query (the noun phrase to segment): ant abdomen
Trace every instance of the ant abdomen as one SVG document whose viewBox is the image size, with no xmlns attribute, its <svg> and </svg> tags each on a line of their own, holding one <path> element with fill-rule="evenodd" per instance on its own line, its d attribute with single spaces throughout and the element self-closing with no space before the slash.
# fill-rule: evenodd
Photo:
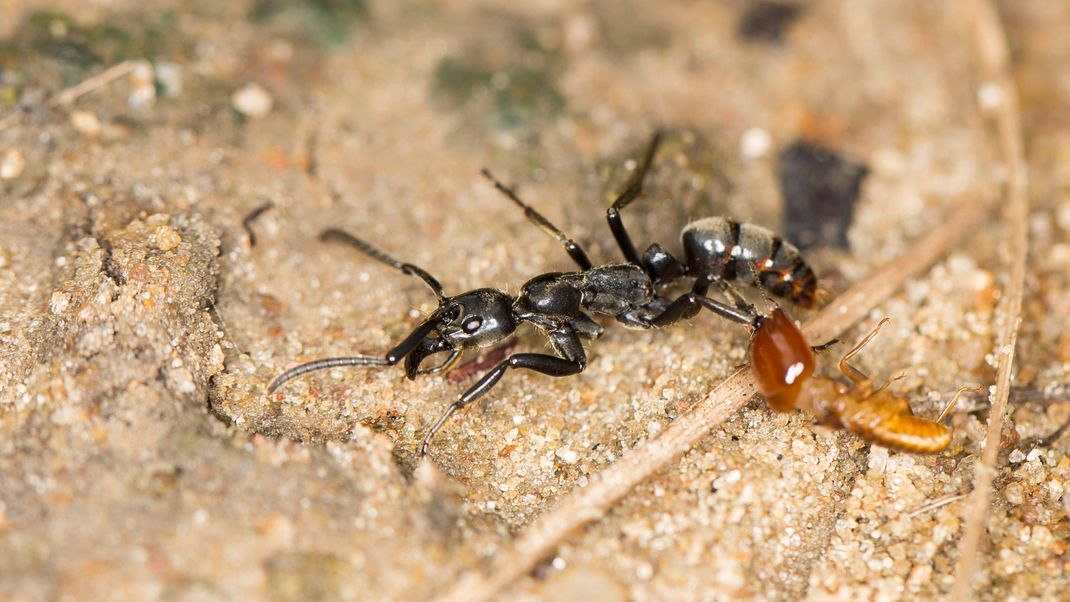
<svg viewBox="0 0 1070 602">
<path fill-rule="evenodd" d="M 818 291 L 816 276 L 797 248 L 766 228 L 750 223 L 742 223 L 722 217 L 708 217 L 688 224 L 681 234 L 688 272 L 694 276 L 703 274 L 731 281 L 741 276 L 747 283 L 756 276 L 760 285 L 772 294 L 806 308 L 813 307 Z"/>
</svg>

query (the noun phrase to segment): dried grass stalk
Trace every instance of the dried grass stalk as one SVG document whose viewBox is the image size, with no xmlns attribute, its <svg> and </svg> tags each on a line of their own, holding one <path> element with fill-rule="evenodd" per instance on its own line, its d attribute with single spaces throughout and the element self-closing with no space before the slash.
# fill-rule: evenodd
<svg viewBox="0 0 1070 602">
<path fill-rule="evenodd" d="M 994 101 L 993 109 L 1000 149 L 1008 170 L 1007 199 L 1010 255 L 1009 278 L 997 318 L 1001 327 L 996 345 L 997 376 L 982 460 L 977 466 L 972 494 L 967 506 L 964 534 L 960 548 L 951 600 L 971 600 L 978 560 L 980 540 L 986 523 L 993 479 L 1000 445 L 1000 437 L 1011 387 L 1011 376 L 1020 321 L 1027 253 L 1028 180 L 1017 92 L 1011 76 L 1007 41 L 998 12 L 991 0 L 962 0 L 963 12 L 971 17 L 985 97 Z"/>
</svg>

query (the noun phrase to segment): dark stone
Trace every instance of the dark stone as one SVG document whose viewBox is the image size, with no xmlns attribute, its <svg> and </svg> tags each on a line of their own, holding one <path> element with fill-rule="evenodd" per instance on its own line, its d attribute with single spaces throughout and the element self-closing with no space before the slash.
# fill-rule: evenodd
<svg viewBox="0 0 1070 602">
<path fill-rule="evenodd" d="M 796 141 L 781 152 L 778 177 L 785 202 L 784 236 L 802 249 L 822 245 L 830 245 L 848 248 L 847 231 L 852 221 L 854 206 L 860 194 L 861 186 L 869 170 L 865 165 L 843 158 L 831 149 L 805 141 Z"/>
<path fill-rule="evenodd" d="M 737 29 L 737 35 L 745 41 L 777 45 L 782 43 L 786 29 L 802 15 L 802 7 L 794 3 L 769 1 L 761 1 L 750 4 L 741 17 Z"/>
</svg>

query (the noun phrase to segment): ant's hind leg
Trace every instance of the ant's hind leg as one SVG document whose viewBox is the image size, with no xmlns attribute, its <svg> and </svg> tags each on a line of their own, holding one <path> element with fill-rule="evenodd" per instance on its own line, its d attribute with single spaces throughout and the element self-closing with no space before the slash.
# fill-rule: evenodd
<svg viewBox="0 0 1070 602">
<path fill-rule="evenodd" d="M 853 348 L 842 357 L 839 362 L 839 370 L 852 381 L 858 383 L 868 381 L 868 377 L 856 367 L 848 362 L 862 350 L 879 331 L 883 325 L 890 321 L 890 318 L 885 317 Z"/>
</svg>

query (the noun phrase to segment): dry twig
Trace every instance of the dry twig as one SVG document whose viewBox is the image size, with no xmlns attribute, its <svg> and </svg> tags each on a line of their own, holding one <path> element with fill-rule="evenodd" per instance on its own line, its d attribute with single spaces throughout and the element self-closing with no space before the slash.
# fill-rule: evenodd
<svg viewBox="0 0 1070 602">
<path fill-rule="evenodd" d="M 494 561 L 488 573 L 473 571 L 464 574 L 438 599 L 472 602 L 492 599 L 513 580 L 529 571 L 579 528 L 602 517 L 613 505 L 633 488 L 701 441 L 712 430 L 737 412 L 756 392 L 749 370 L 739 370 L 726 379 L 688 413 L 680 417 L 658 436 L 631 450 L 593 478 L 586 488 L 579 489 L 560 502 L 555 509 L 539 518 Z M 957 204 L 945 221 L 905 254 L 883 266 L 874 275 L 839 297 L 805 325 L 804 331 L 809 340 L 825 340 L 838 336 L 889 296 L 907 279 L 922 272 L 963 235 L 977 225 L 988 212 L 985 203 L 965 201 Z"/>
<path fill-rule="evenodd" d="M 65 89 L 49 98 L 45 105 L 50 108 L 55 108 L 71 104 L 75 100 L 87 93 L 100 88 L 132 72 L 140 65 L 146 62 L 141 60 L 125 60 L 79 83 Z M 16 124 L 24 114 L 20 112 L 14 112 L 0 119 L 0 131 Z"/>
<path fill-rule="evenodd" d="M 1000 437 L 1010 392 L 1011 376 L 1021 312 L 1027 251 L 1028 180 L 1017 93 L 1010 71 L 1007 41 L 998 12 L 991 0 L 962 0 L 965 13 L 971 16 L 982 77 L 982 86 L 992 103 L 1001 152 L 1007 166 L 1009 178 L 1006 192 L 1010 234 L 1010 256 L 1009 277 L 999 315 L 1001 327 L 995 353 L 998 358 L 995 391 L 982 460 L 977 466 L 971 498 L 968 503 L 951 600 L 972 600 L 973 582 L 977 567 L 980 541 L 986 522 L 992 482 L 999 450 Z"/>
</svg>

